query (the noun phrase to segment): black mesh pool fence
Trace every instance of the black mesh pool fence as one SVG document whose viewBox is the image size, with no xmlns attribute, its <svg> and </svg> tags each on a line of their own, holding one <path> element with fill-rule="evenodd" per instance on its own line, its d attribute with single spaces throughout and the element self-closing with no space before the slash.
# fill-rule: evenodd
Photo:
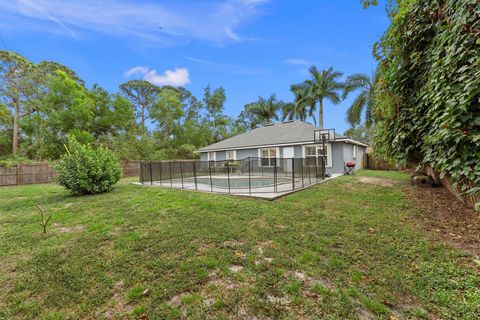
<svg viewBox="0 0 480 320">
<path fill-rule="evenodd" d="M 170 161 L 158 161 L 142 162 L 140 168 L 140 182 L 146 185 L 206 191 L 221 193 L 241 194 L 268 193 L 282 193 L 300 189 L 319 182 L 325 179 L 325 157 L 321 157 L 272 159 L 252 157 L 239 160 L 206 161 L 194 160 Z"/>
</svg>

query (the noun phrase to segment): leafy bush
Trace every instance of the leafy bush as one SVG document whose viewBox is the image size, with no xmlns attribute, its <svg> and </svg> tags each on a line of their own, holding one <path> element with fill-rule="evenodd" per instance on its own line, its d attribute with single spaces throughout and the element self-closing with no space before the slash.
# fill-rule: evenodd
<svg viewBox="0 0 480 320">
<path fill-rule="evenodd" d="M 378 107 L 376 111 L 381 120 L 377 125 L 374 148 L 379 152 L 397 159 L 430 166 L 440 173 L 440 177 L 449 176 L 465 190 L 470 184 L 480 185 L 480 60 L 478 59 L 480 46 L 480 11 L 477 0 L 448 0 L 444 1 L 424 0 L 399 0 L 396 8 L 392 13 L 392 23 L 375 48 L 375 53 L 379 62 L 380 78 L 376 86 Z"/>
<path fill-rule="evenodd" d="M 31 160 L 23 156 L 22 156 L 16 155 L 18 156 L 11 156 L 7 158 L 3 159 L 0 159 L 0 167 L 10 168 L 18 165 L 19 164 L 28 164 L 32 162 Z"/>
<path fill-rule="evenodd" d="M 60 161 L 56 168 L 58 172 L 58 183 L 76 195 L 95 194 L 110 191 L 119 180 L 122 174 L 118 158 L 110 151 L 102 146 L 95 148 L 88 144 L 81 145 L 73 136 L 69 136 L 69 146 L 67 149 L 67 153 L 62 156 Z"/>
</svg>

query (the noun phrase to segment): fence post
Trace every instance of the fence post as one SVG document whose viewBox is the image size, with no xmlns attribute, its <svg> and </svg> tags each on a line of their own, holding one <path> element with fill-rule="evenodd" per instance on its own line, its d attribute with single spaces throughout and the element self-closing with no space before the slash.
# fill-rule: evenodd
<svg viewBox="0 0 480 320">
<path fill-rule="evenodd" d="M 21 165 L 19 162 L 16 167 L 16 179 L 17 185 L 18 185 L 22 184 L 20 182 L 20 175 Z"/>
<path fill-rule="evenodd" d="M 196 163 L 194 160 L 193 165 L 194 181 L 195 186 L 195 190 L 198 190 L 197 183 L 196 165 Z"/>
<path fill-rule="evenodd" d="M 304 188 L 304 173 L 303 166 L 304 168 L 303 163 L 303 162 L 305 158 L 301 158 L 301 163 L 300 161 L 301 165 L 301 169 L 302 181 L 302 188 Z"/>
<path fill-rule="evenodd" d="M 325 158 L 323 155 L 322 160 L 322 180 L 325 180 L 325 175 L 326 167 L 325 162 Z"/>
<path fill-rule="evenodd" d="M 249 186 L 249 195 L 251 195 L 251 160 L 249 156 L 248 158 L 248 162 L 249 166 L 248 164 L 249 172 L 248 170 Z"/>
<path fill-rule="evenodd" d="M 292 190 L 295 190 L 295 160 L 296 159 L 292 158 Z"/>
<path fill-rule="evenodd" d="M 318 162 L 317 164 L 318 160 L 318 156 L 316 159 L 315 166 L 315 183 L 318 183 Z"/>
<path fill-rule="evenodd" d="M 230 167 L 229 162 L 224 163 L 226 164 L 227 172 L 228 188 L 229 193 L 231 193 L 230 182 Z"/>
<path fill-rule="evenodd" d="M 159 172 L 160 182 L 160 186 L 163 186 L 162 181 L 162 162 L 159 162 Z"/>
<path fill-rule="evenodd" d="M 180 162 L 181 179 L 182 190 L 183 189 L 184 189 L 183 173 L 183 162 Z"/>
<path fill-rule="evenodd" d="M 172 174 L 172 163 L 171 161 L 167 162 L 169 163 L 169 171 L 170 183 L 171 187 L 173 187 Z"/>
<path fill-rule="evenodd" d="M 208 161 L 209 172 L 209 176 L 210 182 L 211 192 L 213 192 L 212 178 L 211 173 L 211 161 Z"/>
<path fill-rule="evenodd" d="M 151 185 L 153 185 L 153 181 L 152 168 L 152 163 L 150 160 L 149 167 L 149 173 L 150 181 Z"/>
<path fill-rule="evenodd" d="M 143 186 L 144 181 L 143 176 L 143 162 L 141 162 L 140 165 L 140 182 Z"/>
<path fill-rule="evenodd" d="M 274 166 L 274 193 L 277 193 L 277 159 L 275 159 Z"/>
</svg>

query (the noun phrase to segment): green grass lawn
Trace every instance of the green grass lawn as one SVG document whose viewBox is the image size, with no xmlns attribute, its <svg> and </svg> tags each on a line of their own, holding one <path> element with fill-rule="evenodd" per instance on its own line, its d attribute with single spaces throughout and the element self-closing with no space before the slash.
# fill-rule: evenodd
<svg viewBox="0 0 480 320">
<path fill-rule="evenodd" d="M 55 184 L 0 188 L 0 319 L 117 319 L 132 318 L 167 319 L 188 318 L 249 319 L 255 316 L 261 319 L 323 318 L 330 319 L 408 318 L 477 319 L 480 313 L 480 270 L 472 257 L 433 240 L 429 234 L 409 222 L 418 212 L 404 195 L 404 188 L 409 188 L 406 174 L 364 171 L 357 175 L 341 177 L 274 201 L 136 186 L 123 179 L 112 193 L 74 198 Z M 53 215 L 47 234 L 43 235 L 35 203 Z M 385 186 L 360 181 L 361 176 L 391 178 L 395 186 Z"/>
</svg>

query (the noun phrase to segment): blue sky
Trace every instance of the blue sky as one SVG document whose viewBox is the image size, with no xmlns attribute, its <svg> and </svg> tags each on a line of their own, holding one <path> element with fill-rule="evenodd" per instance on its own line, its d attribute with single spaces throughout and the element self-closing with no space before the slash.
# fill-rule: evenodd
<svg viewBox="0 0 480 320">
<path fill-rule="evenodd" d="M 57 61 L 71 68 L 91 86 L 95 81 L 113 93 L 118 90 L 118 85 L 132 78 L 144 78 L 160 85 L 164 84 L 183 85 L 201 99 L 205 85 L 223 86 L 227 92 L 226 113 L 235 118 L 246 103 L 256 100 L 259 95 L 267 97 L 274 92 L 282 100 L 292 100 L 293 96 L 289 90 L 291 84 L 303 81 L 308 75 L 307 68 L 314 63 L 320 70 L 331 66 L 347 75 L 359 72 L 371 74 L 376 64 L 371 53 L 373 44 L 388 26 L 384 5 L 364 10 L 359 0 L 210 0 L 206 1 L 168 0 L 106 0 L 100 1 L 78 0 L 0 0 L 0 47 L 20 53 L 32 61 L 51 60 Z M 327 102 L 325 109 L 325 126 L 335 128 L 341 133 L 349 127 L 344 121 L 345 113 L 354 96 L 335 106 Z"/>
</svg>

